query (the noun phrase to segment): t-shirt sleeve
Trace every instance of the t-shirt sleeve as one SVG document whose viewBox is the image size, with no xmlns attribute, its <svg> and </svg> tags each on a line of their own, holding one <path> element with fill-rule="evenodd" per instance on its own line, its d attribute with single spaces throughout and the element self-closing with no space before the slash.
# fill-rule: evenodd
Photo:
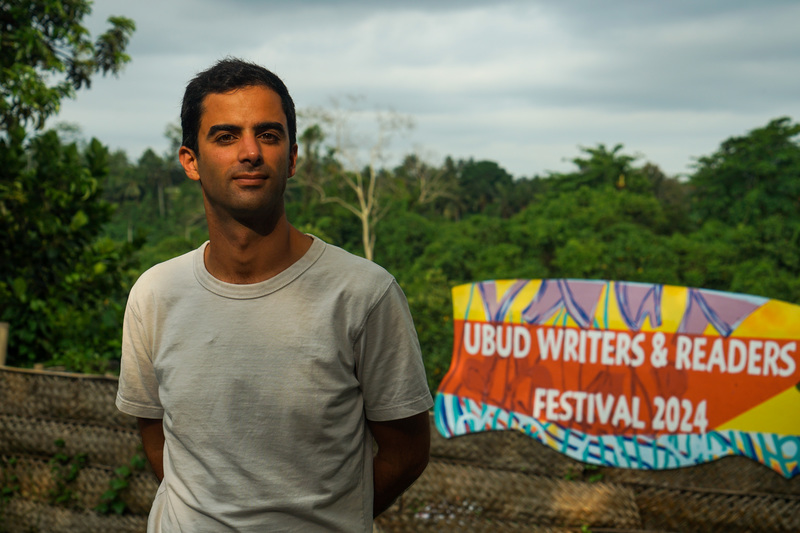
<svg viewBox="0 0 800 533">
<path fill-rule="evenodd" d="M 417 336 L 405 296 L 396 281 L 392 280 L 391 284 L 367 317 L 363 331 L 356 345 L 356 353 L 358 357 L 357 375 L 361 384 L 367 420 L 386 421 L 406 418 L 428 410 L 432 407 L 433 402 L 429 391 Z"/>
<path fill-rule="evenodd" d="M 135 287 L 129 298 L 124 317 L 120 374 L 116 403 L 117 408 L 124 413 L 141 418 L 159 419 L 163 417 L 163 409 L 159 400 L 158 385 L 153 364 L 153 360 L 149 341 L 141 316 L 137 311 Z"/>
</svg>

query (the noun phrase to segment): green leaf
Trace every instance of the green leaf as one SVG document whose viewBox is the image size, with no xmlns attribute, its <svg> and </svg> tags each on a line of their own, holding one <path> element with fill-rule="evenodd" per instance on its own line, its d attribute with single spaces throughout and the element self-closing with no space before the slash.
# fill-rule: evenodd
<svg viewBox="0 0 800 533">
<path fill-rule="evenodd" d="M 74 231 L 81 228 L 85 226 L 89 223 L 89 218 L 83 210 L 79 210 L 72 218 L 70 225 L 70 229 Z"/>
<path fill-rule="evenodd" d="M 53 457 L 54 461 L 61 464 L 65 464 L 69 462 L 70 457 L 67 455 L 63 453 L 56 453 Z"/>
<path fill-rule="evenodd" d="M 23 302 L 27 300 L 27 282 L 22 277 L 18 277 L 13 280 L 12 284 L 12 288 L 16 297 Z"/>
<path fill-rule="evenodd" d="M 131 461 L 131 465 L 134 469 L 139 470 L 141 470 L 145 468 L 146 464 L 146 458 L 141 455 L 135 455 Z"/>
<path fill-rule="evenodd" d="M 128 480 L 120 479 L 116 478 L 111 480 L 109 484 L 112 490 L 119 491 L 123 490 L 129 486 Z"/>
</svg>

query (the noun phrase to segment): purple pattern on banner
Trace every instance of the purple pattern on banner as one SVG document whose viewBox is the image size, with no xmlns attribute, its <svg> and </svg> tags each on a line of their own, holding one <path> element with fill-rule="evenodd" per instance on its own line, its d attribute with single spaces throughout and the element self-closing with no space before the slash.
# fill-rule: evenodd
<svg viewBox="0 0 800 533">
<path fill-rule="evenodd" d="M 678 329 L 678 333 L 695 334 L 702 334 L 710 322 L 722 336 L 728 337 L 747 316 L 761 305 L 758 303 L 699 289 L 689 289 L 689 295 L 683 319 Z"/>
<path fill-rule="evenodd" d="M 658 327 L 662 325 L 661 306 L 662 286 L 657 284 L 647 284 L 623 282 L 617 282 L 614 287 L 620 312 L 626 324 L 631 331 L 639 331 L 642 327 L 647 316 L 649 316 L 652 328 Z"/>
<path fill-rule="evenodd" d="M 526 286 L 529 280 L 516 280 L 498 302 L 497 297 L 497 290 L 496 281 L 492 281 L 482 282 L 478 284 L 484 304 L 485 313 L 489 321 L 500 322 L 504 320 L 505 316 L 518 293 Z"/>
<path fill-rule="evenodd" d="M 606 282 L 590 280 L 572 280 L 558 279 L 556 280 L 543 280 L 538 293 L 522 313 L 522 320 L 528 323 L 540 325 L 546 323 L 560 308 L 565 308 L 571 318 L 582 328 L 588 328 L 592 325 L 596 307 Z"/>
</svg>

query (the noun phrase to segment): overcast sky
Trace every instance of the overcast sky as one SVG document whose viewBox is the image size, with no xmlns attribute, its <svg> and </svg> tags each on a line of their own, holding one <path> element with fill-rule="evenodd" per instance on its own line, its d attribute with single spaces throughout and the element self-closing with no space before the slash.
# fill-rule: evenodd
<svg viewBox="0 0 800 533">
<path fill-rule="evenodd" d="M 393 142 L 396 153 L 419 152 L 431 162 L 440 163 L 445 156 L 494 160 L 518 178 L 573 169 L 569 160 L 579 155 L 579 146 L 624 144 L 625 152 L 653 162 L 672 175 L 688 173 L 695 158 L 712 153 L 728 137 L 744 134 L 781 115 L 800 121 L 800 2 L 788 0 L 662 0 L 495 1 L 409 1 L 380 1 L 157 0 L 96 0 L 88 25 L 96 37 L 111 14 L 131 17 L 138 26 L 127 51 L 133 59 L 118 78 L 96 78 L 90 90 L 82 90 L 76 100 L 65 102 L 57 120 L 79 124 L 85 137 L 95 136 L 113 149 L 123 148 L 134 161 L 148 146 L 160 153 L 166 151 L 165 127 L 177 121 L 184 85 L 196 73 L 229 54 L 255 61 L 277 72 L 288 86 L 299 109 L 330 106 L 333 99 L 359 95 L 365 107 L 393 110 L 412 117 L 416 127 Z"/>
</svg>

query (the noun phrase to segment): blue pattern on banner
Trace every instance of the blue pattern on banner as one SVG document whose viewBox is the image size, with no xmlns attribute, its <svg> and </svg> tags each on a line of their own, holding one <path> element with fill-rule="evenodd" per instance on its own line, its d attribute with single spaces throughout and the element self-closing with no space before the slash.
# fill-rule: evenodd
<svg viewBox="0 0 800 533">
<path fill-rule="evenodd" d="M 440 433 L 447 438 L 483 431 L 514 429 L 523 432 L 541 443 L 574 459 L 595 465 L 645 469 L 668 469 L 695 465 L 733 455 L 748 457 L 778 471 L 788 479 L 800 473 L 800 436 L 789 436 L 732 430 L 712 431 L 702 434 L 661 435 L 656 437 L 641 435 L 592 435 L 551 422 L 543 422 L 516 412 L 510 413 L 500 408 L 455 395 L 438 393 L 435 400 L 435 424 Z"/>
</svg>

